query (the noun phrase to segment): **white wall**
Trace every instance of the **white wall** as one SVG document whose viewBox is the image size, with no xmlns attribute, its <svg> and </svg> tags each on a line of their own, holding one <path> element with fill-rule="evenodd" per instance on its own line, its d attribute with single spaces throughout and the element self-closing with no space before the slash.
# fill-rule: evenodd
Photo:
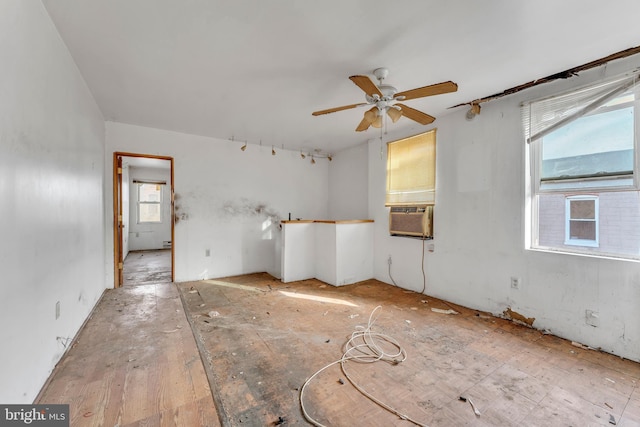
<svg viewBox="0 0 640 427">
<path fill-rule="evenodd" d="M 287 218 L 290 211 L 293 218 L 325 219 L 328 215 L 328 162 L 317 161 L 314 165 L 301 159 L 298 151 L 277 150 L 277 156 L 271 156 L 271 147 L 250 144 L 244 152 L 240 150 L 241 143 L 119 123 L 106 122 L 107 143 L 106 170 L 111 171 L 112 153 L 118 151 L 174 157 L 175 210 L 179 219 L 174 229 L 175 272 L 176 282 L 266 271 L 279 278 L 281 265 L 279 257 L 280 235 L 279 220 Z M 113 261 L 108 269 L 109 283 L 113 283 Z M 112 213 L 112 202 L 107 198 L 106 212 Z M 113 241 L 107 240 L 108 254 L 113 252 Z M 107 194 L 111 194 L 111 179 L 107 178 Z M 113 225 L 109 223 L 107 235 L 111 235 Z M 208 248 L 210 256 L 204 256 Z"/>
<path fill-rule="evenodd" d="M 426 293 L 469 307 L 500 314 L 508 307 L 528 317 L 535 317 L 535 327 L 636 361 L 640 360 L 640 264 L 636 262 L 525 250 L 525 144 L 523 140 L 519 104 L 525 101 L 584 84 L 606 75 L 614 75 L 640 65 L 639 57 L 609 64 L 606 68 L 583 73 L 579 77 L 548 84 L 504 98 L 483 104 L 481 114 L 472 121 L 465 121 L 465 109 L 461 108 L 451 114 L 437 118 L 437 194 L 434 214 L 435 240 L 426 244 L 433 244 L 434 252 L 426 251 Z M 376 278 L 389 283 L 387 256 L 392 255 L 392 274 L 398 285 L 408 289 L 422 291 L 422 241 L 389 236 L 387 229 L 388 209 L 384 207 L 386 164 L 380 158 L 379 140 L 371 140 L 369 146 L 369 215 L 376 223 L 374 264 Z M 585 323 L 585 309 L 599 312 L 600 327 L 592 327 Z M 520 290 L 510 289 L 510 277 L 520 278 Z M 396 135 L 390 140 L 409 135 Z M 431 126 L 415 132 L 430 130 Z"/>
<path fill-rule="evenodd" d="M 129 223 L 130 225 L 128 234 L 129 238 L 130 250 L 140 250 L 163 249 L 163 241 L 171 241 L 171 208 L 170 201 L 171 193 L 170 189 L 171 185 L 171 173 L 170 169 L 151 168 L 143 167 L 130 167 L 129 180 L 130 196 L 129 215 Z M 163 181 L 167 183 L 162 187 L 161 223 L 138 223 L 137 214 L 138 186 L 132 181 L 137 180 Z"/>
<path fill-rule="evenodd" d="M 104 290 L 104 223 L 103 212 L 104 121 L 91 95 L 40 1 L 4 0 L 0 3 L 0 147 L 0 233 L 4 242 L 0 247 L 0 270 L 3 276 L 0 291 L 0 339 L 3 344 L 0 367 L 0 403 L 31 403 L 65 350 L 65 346 L 76 333 Z M 60 301 L 60 317 L 56 319 L 56 304 Z"/>
<path fill-rule="evenodd" d="M 368 149 L 366 143 L 352 148 L 343 150 L 335 155 L 329 165 L 329 219 L 336 220 L 368 219 L 368 159 L 367 155 Z"/>
</svg>

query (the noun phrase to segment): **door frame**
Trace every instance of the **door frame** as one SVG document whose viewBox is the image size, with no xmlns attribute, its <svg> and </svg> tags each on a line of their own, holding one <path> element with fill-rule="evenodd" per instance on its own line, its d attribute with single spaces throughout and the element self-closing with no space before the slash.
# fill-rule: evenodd
<svg viewBox="0 0 640 427">
<path fill-rule="evenodd" d="M 126 157 L 136 157 L 153 159 L 166 160 L 170 162 L 170 210 L 171 232 L 171 280 L 175 282 L 175 236 L 174 231 L 175 219 L 174 204 L 175 200 L 174 193 L 174 161 L 173 157 L 125 152 L 113 152 L 113 216 L 114 248 L 113 252 L 114 260 L 114 289 L 123 286 L 123 268 L 122 249 L 123 245 L 122 226 L 121 208 L 122 202 L 122 185 L 121 187 L 122 168 L 119 164 L 119 159 Z"/>
</svg>

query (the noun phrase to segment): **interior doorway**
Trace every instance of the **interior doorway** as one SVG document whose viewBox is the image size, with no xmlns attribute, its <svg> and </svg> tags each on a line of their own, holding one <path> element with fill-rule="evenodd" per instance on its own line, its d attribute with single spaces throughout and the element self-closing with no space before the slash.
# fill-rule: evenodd
<svg viewBox="0 0 640 427">
<path fill-rule="evenodd" d="M 114 185 L 114 288 L 129 285 L 173 282 L 175 277 L 174 266 L 174 213 L 173 158 L 143 154 L 116 152 L 113 159 L 114 169 L 113 173 Z"/>
</svg>

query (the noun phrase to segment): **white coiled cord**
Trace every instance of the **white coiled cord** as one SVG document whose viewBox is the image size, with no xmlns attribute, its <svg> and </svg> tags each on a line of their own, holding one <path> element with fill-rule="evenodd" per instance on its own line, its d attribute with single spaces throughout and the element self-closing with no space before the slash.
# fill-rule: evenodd
<svg viewBox="0 0 640 427">
<path fill-rule="evenodd" d="M 344 344 L 342 357 L 318 370 L 305 382 L 300 391 L 300 402 L 303 415 L 309 422 L 318 427 L 326 427 L 325 425 L 313 419 L 307 412 L 304 406 L 304 392 L 308 384 L 320 373 L 332 366 L 340 364 L 343 373 L 350 383 L 362 394 L 386 410 L 418 426 L 427 427 L 426 425 L 414 420 L 373 396 L 356 383 L 348 374 L 345 369 L 345 365 L 348 360 L 360 363 L 371 363 L 382 361 L 395 365 L 404 361 L 407 357 L 406 351 L 395 339 L 382 333 L 372 332 L 372 327 L 376 319 L 374 315 L 382 306 L 377 306 L 371 313 L 366 327 L 356 326 L 356 330 L 351 334 L 351 338 Z M 384 343 L 390 344 L 396 350 L 392 353 L 386 352 L 380 347 Z"/>
</svg>

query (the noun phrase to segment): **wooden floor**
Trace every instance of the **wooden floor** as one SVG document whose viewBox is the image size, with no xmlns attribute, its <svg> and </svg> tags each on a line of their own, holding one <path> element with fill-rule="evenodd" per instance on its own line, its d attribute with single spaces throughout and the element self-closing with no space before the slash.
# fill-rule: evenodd
<svg viewBox="0 0 640 427">
<path fill-rule="evenodd" d="M 220 426 L 198 350 L 184 313 L 178 292 L 174 284 L 143 285 L 107 290 L 75 343 L 55 369 L 51 379 L 36 403 L 70 403 L 71 426 Z"/>
<path fill-rule="evenodd" d="M 171 260 L 171 249 L 162 249 L 158 250 L 149 250 L 133 251 L 129 252 L 123 263 L 123 286 L 133 286 L 145 284 L 168 283 L 172 281 Z"/>
<path fill-rule="evenodd" d="M 503 320 L 374 281 L 337 288 L 313 280 L 284 284 L 263 273 L 223 279 L 177 284 L 145 285 L 108 291 L 75 344 L 57 368 L 39 402 L 71 404 L 72 425 L 144 425 L 233 426 L 308 425 L 300 409 L 300 392 L 305 381 L 321 368 L 339 359 L 349 335 L 366 325 L 377 306 L 372 331 L 387 334 L 406 350 L 407 359 L 400 363 L 346 363 L 344 372 L 336 364 L 313 378 L 304 390 L 304 405 L 310 417 L 327 426 L 406 426 L 415 425 L 379 407 L 352 387 L 345 373 L 361 388 L 419 424 L 433 426 L 533 426 L 640 425 L 640 364 L 617 357 L 573 346 L 570 342 Z M 469 402 L 460 401 L 460 395 L 471 400 L 481 415 L 475 415 Z M 460 314 L 444 314 L 431 310 L 452 308 Z M 186 313 L 179 301 L 177 287 L 182 294 Z M 387 351 L 393 349 L 387 344 L 380 344 Z"/>
</svg>

